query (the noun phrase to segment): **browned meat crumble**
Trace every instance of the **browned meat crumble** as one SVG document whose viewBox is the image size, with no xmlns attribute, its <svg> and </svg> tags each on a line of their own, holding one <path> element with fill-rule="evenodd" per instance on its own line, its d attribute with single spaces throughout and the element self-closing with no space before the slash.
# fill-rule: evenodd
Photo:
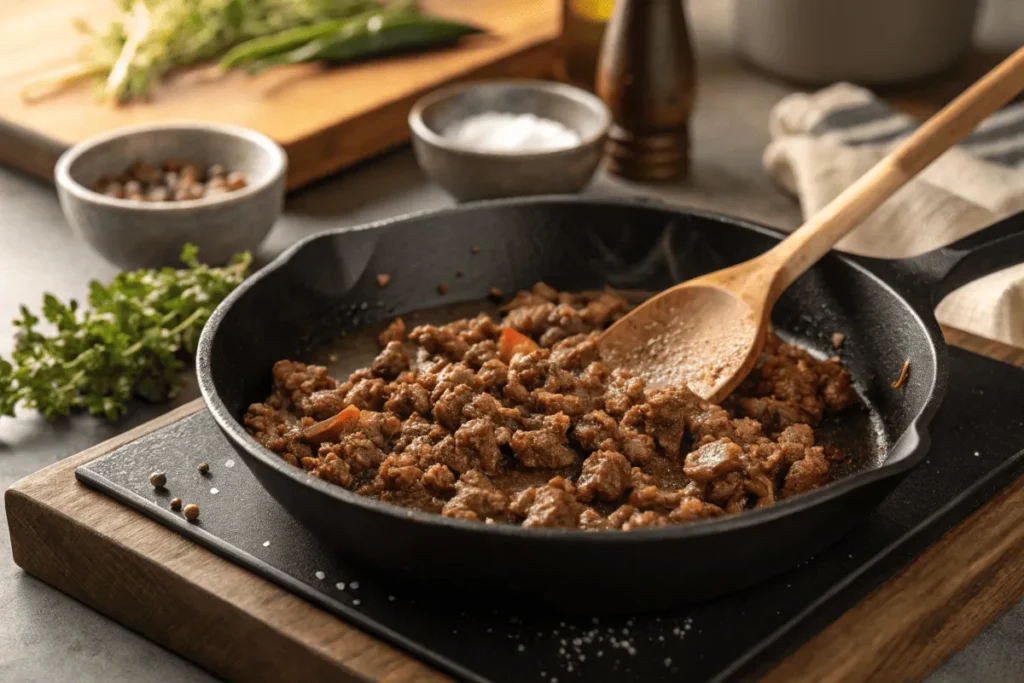
<svg viewBox="0 0 1024 683">
<path fill-rule="evenodd" d="M 502 327 L 486 314 L 441 326 L 421 325 L 408 332 L 399 318 L 380 336 L 381 352 L 371 365 L 338 382 L 322 367 L 282 359 L 273 368 L 273 391 L 265 402 L 251 405 L 244 425 L 262 445 L 317 477 L 382 501 L 462 519 L 536 527 L 627 530 L 687 522 L 765 506 L 828 483 L 831 461 L 843 458 L 835 447 L 817 445 L 813 429 L 826 417 L 858 403 L 849 374 L 835 358 L 823 361 L 772 336 L 756 371 L 722 406 L 709 404 L 684 387 L 647 391 L 644 381 L 600 362 L 596 342 L 598 332 L 629 310 L 626 300 L 608 293 L 568 294 L 540 283 L 507 303 Z"/>
</svg>

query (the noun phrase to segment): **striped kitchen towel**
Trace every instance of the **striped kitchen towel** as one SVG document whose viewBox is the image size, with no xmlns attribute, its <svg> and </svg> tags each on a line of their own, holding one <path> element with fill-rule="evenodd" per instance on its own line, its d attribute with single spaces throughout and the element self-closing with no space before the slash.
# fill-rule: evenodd
<svg viewBox="0 0 1024 683">
<path fill-rule="evenodd" d="M 960 145 L 946 153 L 880 207 L 860 226 L 839 243 L 838 249 L 869 256 L 898 258 L 918 254 L 954 241 L 1013 213 L 1024 210 L 1024 103 L 1016 103 L 994 114 Z M 812 94 L 794 94 L 783 99 L 773 108 L 770 124 L 771 142 L 764 153 L 763 164 L 776 183 L 799 199 L 805 219 L 815 213 L 870 168 L 918 124 L 910 117 L 894 111 L 867 90 L 842 82 Z M 955 291 L 940 304 L 936 312 L 941 322 L 990 338 L 1024 348 L 1024 263 L 984 278 Z"/>
</svg>

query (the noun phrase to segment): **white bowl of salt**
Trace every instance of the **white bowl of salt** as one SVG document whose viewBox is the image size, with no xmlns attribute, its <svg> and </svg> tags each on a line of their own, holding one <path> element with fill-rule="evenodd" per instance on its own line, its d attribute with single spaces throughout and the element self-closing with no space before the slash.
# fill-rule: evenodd
<svg viewBox="0 0 1024 683">
<path fill-rule="evenodd" d="M 409 116 L 415 154 L 421 168 L 459 201 L 465 200 L 544 194 L 576 193 L 590 182 L 601 160 L 605 136 L 611 121 L 610 113 L 602 101 L 588 92 L 564 84 L 540 81 L 509 80 L 481 82 L 444 88 L 429 94 L 416 103 Z"/>
</svg>

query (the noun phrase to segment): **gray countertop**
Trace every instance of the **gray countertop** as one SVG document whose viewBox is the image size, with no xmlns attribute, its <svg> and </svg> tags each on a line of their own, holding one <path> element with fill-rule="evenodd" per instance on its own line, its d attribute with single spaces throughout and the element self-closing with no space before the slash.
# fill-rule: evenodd
<svg viewBox="0 0 1024 683">
<path fill-rule="evenodd" d="M 587 191 L 594 194 L 656 194 L 671 202 L 725 211 L 781 227 L 791 227 L 799 223 L 799 207 L 773 188 L 760 169 L 760 155 L 767 140 L 766 111 L 790 89 L 737 68 L 721 36 L 727 33 L 728 16 L 699 9 L 714 2 L 691 5 L 701 58 L 699 99 L 693 125 L 694 149 L 693 175 L 687 182 L 655 188 L 632 186 L 601 177 Z M 12 562 L 5 513 L 0 518 L 0 681 L 212 681 L 213 677 L 180 658 L 20 571 Z M 9 352 L 13 331 L 10 322 L 22 302 L 36 307 L 44 290 L 62 297 L 82 297 L 91 278 L 110 279 L 116 271 L 73 238 L 61 214 L 53 188 L 0 169 L 0 355 Z M 408 151 L 403 149 L 291 196 L 284 216 L 260 250 L 259 259 L 264 262 L 298 239 L 321 230 L 449 204 L 451 200 L 422 176 Z M 160 414 L 173 406 L 138 406 L 123 422 L 111 426 L 83 415 L 51 426 L 31 412 L 0 420 L 0 489 L 35 471 Z M 1024 681 L 1024 606 L 1021 602 L 930 677 L 935 682 L 980 681 Z M 192 381 L 175 404 L 199 396 Z"/>
</svg>

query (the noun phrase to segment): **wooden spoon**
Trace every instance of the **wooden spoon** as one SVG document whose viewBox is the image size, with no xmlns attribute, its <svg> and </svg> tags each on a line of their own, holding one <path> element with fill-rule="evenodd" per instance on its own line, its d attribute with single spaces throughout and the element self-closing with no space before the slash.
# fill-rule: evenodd
<svg viewBox="0 0 1024 683">
<path fill-rule="evenodd" d="M 791 235 L 770 250 L 746 262 L 690 280 L 658 294 L 612 325 L 599 339 L 602 358 L 613 367 L 621 367 L 646 378 L 651 387 L 685 385 L 706 400 L 717 402 L 725 398 L 750 372 L 764 347 L 773 305 L 788 286 L 828 252 L 830 248 L 903 185 L 970 132 L 979 123 L 1024 89 L 1024 51 L 1022 47 L 926 122 L 893 151 Z"/>
</svg>

